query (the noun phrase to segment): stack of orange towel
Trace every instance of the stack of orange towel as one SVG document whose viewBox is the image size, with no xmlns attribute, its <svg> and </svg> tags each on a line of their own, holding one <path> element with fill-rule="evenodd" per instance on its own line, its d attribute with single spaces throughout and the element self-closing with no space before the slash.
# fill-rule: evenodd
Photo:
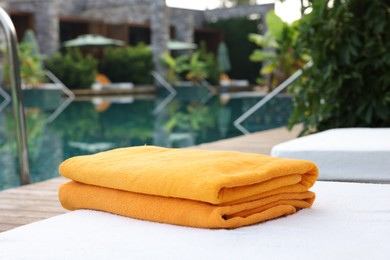
<svg viewBox="0 0 390 260">
<path fill-rule="evenodd" d="M 316 195 L 308 190 L 314 183 L 319 175 L 316 165 L 311 162 L 301 160 L 274 158 L 269 156 L 249 153 L 166 148 L 151 146 L 139 146 L 112 150 L 95 154 L 70 158 L 61 164 L 59 170 L 60 174 L 72 180 L 59 188 L 59 197 L 63 207 L 70 210 L 83 209 L 94 209 L 113 213 L 138 219 L 203 228 L 232 228 L 249 225 L 295 213 L 297 209 L 311 207 Z"/>
</svg>

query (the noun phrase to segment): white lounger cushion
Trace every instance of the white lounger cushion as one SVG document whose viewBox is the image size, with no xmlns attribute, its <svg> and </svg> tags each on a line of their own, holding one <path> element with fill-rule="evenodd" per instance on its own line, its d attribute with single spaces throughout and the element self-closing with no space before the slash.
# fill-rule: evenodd
<svg viewBox="0 0 390 260">
<path fill-rule="evenodd" d="M 368 184 L 325 182 L 317 182 L 313 188 L 317 195 L 317 199 L 312 208 L 299 211 L 297 214 L 255 225 L 231 230 L 209 230 L 183 227 L 137 220 L 96 211 L 81 210 L 69 213 L 0 233 L 0 259 L 116 259 L 268 259 L 390 259 L 390 184 Z"/>
<path fill-rule="evenodd" d="M 276 145 L 272 149 L 271 155 L 277 157 L 305 159 L 315 162 L 319 168 L 319 180 L 337 180 L 379 182 L 390 182 L 390 128 L 346 128 L 344 129 L 334 129 L 299 138 Z"/>
</svg>

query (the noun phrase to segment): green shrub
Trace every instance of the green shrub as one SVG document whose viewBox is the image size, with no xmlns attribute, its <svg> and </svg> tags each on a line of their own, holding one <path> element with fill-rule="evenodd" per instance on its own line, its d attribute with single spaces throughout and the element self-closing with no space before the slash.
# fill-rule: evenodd
<svg viewBox="0 0 390 260">
<path fill-rule="evenodd" d="M 208 70 L 208 75 L 206 79 L 210 84 L 215 85 L 219 84 L 219 80 L 220 72 L 218 65 L 218 62 L 216 57 L 212 52 L 208 52 L 206 48 L 205 42 L 201 42 L 199 52 L 199 56 L 200 60 L 204 61 L 207 72 Z"/>
<path fill-rule="evenodd" d="M 313 66 L 305 71 L 301 85 L 296 85 L 293 90 L 295 94 L 294 110 L 289 127 L 303 119 L 304 123 L 304 132 L 315 131 L 320 131 L 331 128 L 350 127 L 390 127 L 390 17 L 388 1 L 382 0 L 369 1 L 349 0 L 345 1 L 309 0 L 312 11 L 304 17 L 300 26 L 300 43 L 308 50 L 313 62 Z"/>
<path fill-rule="evenodd" d="M 31 54 L 31 45 L 27 43 L 22 43 L 18 45 L 18 53 L 20 64 L 20 74 L 23 84 L 30 86 L 39 86 L 44 79 L 44 75 L 42 67 L 41 62 L 40 56 Z M 9 66 L 7 62 L 4 67 L 4 77 L 7 83 L 9 80 Z"/>
<path fill-rule="evenodd" d="M 135 47 L 115 48 L 107 48 L 99 66 L 99 71 L 104 74 L 113 82 L 131 82 L 135 84 L 144 84 L 152 82 L 150 73 L 151 73 L 153 67 L 152 58 L 152 53 L 150 48 L 144 45 L 139 45 Z"/>
<path fill-rule="evenodd" d="M 42 66 L 42 58 L 39 49 L 39 45 L 35 36 L 35 34 L 32 30 L 28 29 L 24 34 L 22 42 L 19 45 L 19 58 L 21 65 L 21 76 L 24 83 L 31 86 L 36 86 L 40 85 L 43 80 L 44 82 L 44 74 Z"/>
<path fill-rule="evenodd" d="M 181 81 L 186 80 L 194 82 L 199 82 L 202 80 L 207 80 L 210 84 L 214 85 L 218 84 L 219 78 L 219 74 L 218 65 L 215 57 L 213 53 L 207 51 L 204 43 L 202 43 L 199 49 L 195 51 L 190 54 L 182 54 L 178 56 L 174 57 L 168 53 L 164 53 L 161 60 L 162 64 L 166 66 L 168 70 L 166 78 L 167 81 L 173 83 L 176 81 Z"/>
<path fill-rule="evenodd" d="M 24 35 L 22 42 L 18 46 L 18 55 L 20 63 L 20 73 L 23 84 L 30 86 L 39 86 L 44 80 L 44 72 L 43 72 L 41 56 L 39 52 L 39 47 L 33 31 L 31 30 L 27 30 Z M 4 65 L 3 75 L 7 86 L 9 83 L 9 67 L 7 59 Z M 5 53 L 5 49 L 1 49 L 0 53 Z"/>
<path fill-rule="evenodd" d="M 97 61 L 90 55 L 83 57 L 80 50 L 76 48 L 68 48 L 65 54 L 57 53 L 52 57 L 48 58 L 45 62 L 46 67 L 51 71 L 69 88 L 73 89 L 90 88 L 95 81 L 97 70 Z"/>
</svg>

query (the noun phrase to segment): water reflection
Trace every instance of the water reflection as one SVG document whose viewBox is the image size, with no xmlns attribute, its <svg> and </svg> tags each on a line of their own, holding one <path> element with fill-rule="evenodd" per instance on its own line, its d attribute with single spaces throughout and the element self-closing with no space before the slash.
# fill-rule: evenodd
<svg viewBox="0 0 390 260">
<path fill-rule="evenodd" d="M 64 160 L 73 156 L 94 153 L 114 148 L 141 145 L 155 145 L 167 147 L 185 147 L 240 135 L 239 131 L 233 127 L 233 121 L 241 115 L 243 111 L 257 102 L 259 98 L 233 98 L 214 96 L 203 105 L 193 92 L 181 93 L 157 114 L 153 114 L 156 104 L 160 103 L 164 96 L 148 96 L 96 98 L 92 98 L 74 101 L 52 122 L 48 124 L 47 119 L 56 108 L 50 107 L 39 107 L 35 101 L 34 106 L 26 108 L 27 129 L 32 182 L 35 182 L 58 176 L 58 165 Z M 0 189 L 11 187 L 19 185 L 19 175 L 16 151 L 16 143 L 14 135 L 14 126 L 11 107 L 7 106 L 0 114 Z M 260 130 L 280 126 L 286 123 L 289 113 L 285 116 L 279 108 L 267 108 L 272 112 L 260 111 L 248 120 L 246 127 L 252 131 Z M 275 101 L 279 107 L 283 101 Z"/>
</svg>

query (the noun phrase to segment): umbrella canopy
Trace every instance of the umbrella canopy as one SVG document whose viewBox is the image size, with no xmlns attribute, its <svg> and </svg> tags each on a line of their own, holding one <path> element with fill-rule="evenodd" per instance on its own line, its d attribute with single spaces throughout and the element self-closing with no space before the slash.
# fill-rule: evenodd
<svg viewBox="0 0 390 260">
<path fill-rule="evenodd" d="M 183 42 L 175 40 L 170 40 L 167 45 L 168 49 L 171 50 L 192 50 L 197 48 L 197 44 L 193 43 Z"/>
<path fill-rule="evenodd" d="M 231 69 L 231 65 L 228 50 L 225 42 L 221 42 L 218 47 L 217 54 L 218 63 L 219 69 L 221 72 L 226 72 L 230 70 Z"/>
<path fill-rule="evenodd" d="M 84 34 L 86 35 L 81 35 L 74 39 L 67 41 L 66 40 L 63 44 L 64 47 L 78 47 L 97 46 L 95 47 L 104 46 L 123 46 L 124 42 L 120 40 L 112 39 L 108 38 L 98 35 L 88 34 Z"/>
</svg>

